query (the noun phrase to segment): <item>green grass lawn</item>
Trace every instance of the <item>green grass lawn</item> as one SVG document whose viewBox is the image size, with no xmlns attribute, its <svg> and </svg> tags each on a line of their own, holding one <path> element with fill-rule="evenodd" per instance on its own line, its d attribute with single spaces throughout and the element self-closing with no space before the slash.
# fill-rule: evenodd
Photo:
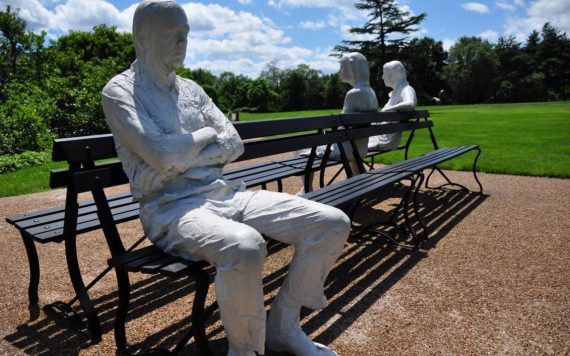
<svg viewBox="0 0 570 356">
<path fill-rule="evenodd" d="M 473 144 L 479 144 L 483 151 L 478 164 L 478 170 L 483 172 L 568 178 L 570 174 L 570 102 L 556 102 L 550 103 L 482 104 L 478 105 L 421 107 L 429 110 L 434 124 L 434 131 L 440 147 L 444 147 Z M 49 169 L 64 166 L 60 163 L 53 163 L 23 169 L 15 172 L 0 175 L 0 196 L 11 196 L 41 191 L 49 189 Z M 333 114 L 339 113 L 341 109 L 329 110 L 288 112 L 261 114 L 241 113 L 239 118 L 243 121 Z M 419 130 L 412 145 L 411 156 L 423 153 L 432 149 L 427 130 Z M 471 170 L 472 154 L 452 160 L 441 167 L 458 170 Z M 402 152 L 396 152 L 379 156 L 377 161 L 384 163 L 392 163 L 402 159 Z"/>
</svg>

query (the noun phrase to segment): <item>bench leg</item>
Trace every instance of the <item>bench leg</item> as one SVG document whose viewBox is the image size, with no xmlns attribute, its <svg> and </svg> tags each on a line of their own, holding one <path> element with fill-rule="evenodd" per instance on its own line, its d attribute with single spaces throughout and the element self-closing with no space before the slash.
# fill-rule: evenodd
<svg viewBox="0 0 570 356">
<path fill-rule="evenodd" d="M 65 243 L 66 256 L 70 278 L 76 294 L 87 319 L 88 328 L 90 332 L 92 341 L 97 342 L 101 341 L 101 329 L 99 320 L 96 311 L 84 285 L 81 274 L 77 257 L 76 240 L 75 236 L 66 238 Z"/>
<path fill-rule="evenodd" d="M 445 175 L 443 171 L 436 166 L 434 166 L 428 176 L 425 183 L 426 188 L 431 189 L 440 189 L 443 187 L 448 185 L 460 187 L 462 189 L 468 192 L 470 191 L 468 188 L 458 183 L 453 182 Z M 436 169 L 440 174 L 448 182 L 436 187 L 429 187 L 429 180 Z M 480 189 L 475 193 L 481 194 L 483 193 L 483 189 L 482 185 L 477 176 L 476 167 L 478 159 L 481 153 L 481 149 L 476 147 L 477 154 L 474 160 L 473 165 L 472 171 L 474 176 L 474 178 Z"/>
<path fill-rule="evenodd" d="M 419 208 L 417 199 L 418 193 L 422 185 L 425 178 L 424 174 L 420 172 L 419 174 L 418 172 L 419 180 L 413 194 L 413 206 L 414 212 L 420 224 L 423 231 L 423 240 L 427 240 L 429 237 L 429 231 L 425 222 L 425 221 L 419 211 Z"/>
<path fill-rule="evenodd" d="M 416 184 L 417 180 L 413 177 L 410 177 L 410 188 L 406 192 L 406 194 L 402 201 L 404 201 L 403 212 L 405 223 L 411 235 L 414 242 L 413 249 L 417 249 L 419 245 L 419 241 L 418 237 L 413 228 L 409 214 L 408 210 L 411 199 L 412 192 L 415 192 Z"/>
<path fill-rule="evenodd" d="M 474 160 L 473 167 L 473 174 L 476 181 L 479 187 L 479 191 L 476 193 L 483 194 L 483 188 L 481 183 L 478 178 L 476 170 L 476 166 L 480 155 L 481 155 L 481 149 L 479 148 L 477 148 L 478 153 L 477 154 Z"/>
<path fill-rule="evenodd" d="M 130 300 L 130 285 L 128 273 L 125 269 L 120 266 L 115 267 L 118 286 L 118 303 L 115 318 L 114 333 L 117 350 L 117 354 L 125 354 L 127 350 L 127 344 L 125 328 L 126 318 L 128 312 Z"/>
<path fill-rule="evenodd" d="M 411 200 L 412 192 L 414 192 L 416 187 L 416 178 L 410 177 L 405 179 L 410 181 L 410 186 L 406 191 L 405 195 L 400 201 L 398 205 L 394 210 L 389 220 L 384 222 L 378 222 L 370 224 L 359 229 L 356 233 L 356 235 L 364 233 L 374 233 L 384 237 L 396 245 L 408 249 L 416 249 L 419 245 L 419 240 L 411 224 L 411 219 L 409 218 L 408 207 Z M 399 236 L 404 236 L 406 228 L 407 228 L 412 236 L 414 243 L 412 246 L 398 241 L 394 236 L 383 231 L 375 229 L 374 226 L 383 225 L 391 226 L 397 229 Z M 401 209 L 404 216 L 405 226 L 396 222 L 399 213 Z M 353 209 L 350 216 L 351 220 L 359 203 Z"/>
<path fill-rule="evenodd" d="M 30 276 L 29 284 L 28 289 L 28 293 L 30 316 L 31 319 L 34 320 L 39 316 L 39 310 L 38 306 L 39 300 L 38 294 L 40 274 L 40 269 L 38 257 L 37 252 L 34 241 L 21 232 L 21 236 L 24 244 L 28 259 Z"/>
<path fill-rule="evenodd" d="M 177 354 L 181 352 L 192 336 L 194 337 L 199 354 L 203 356 L 208 356 L 212 355 L 205 331 L 205 323 L 208 317 L 217 307 L 217 303 L 215 303 L 206 310 L 204 308 L 210 282 L 208 273 L 200 268 L 189 270 L 189 277 L 196 282 L 194 301 L 193 301 L 191 318 L 192 326 L 181 339 L 171 353 L 173 354 Z"/>
</svg>

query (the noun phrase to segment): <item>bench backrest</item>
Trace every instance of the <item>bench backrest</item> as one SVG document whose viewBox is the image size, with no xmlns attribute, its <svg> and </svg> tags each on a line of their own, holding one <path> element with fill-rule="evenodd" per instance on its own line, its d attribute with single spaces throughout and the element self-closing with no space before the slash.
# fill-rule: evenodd
<svg viewBox="0 0 570 356">
<path fill-rule="evenodd" d="M 244 153 L 235 161 L 240 161 L 315 147 L 321 145 L 326 145 L 344 141 L 346 140 L 346 135 L 337 129 L 341 126 L 340 115 L 315 116 L 242 122 L 235 123 L 234 126 L 238 132 L 244 143 L 245 148 Z"/>
<path fill-rule="evenodd" d="M 428 128 L 434 146 L 437 150 L 437 144 L 432 130 L 433 122 L 429 120 L 429 112 L 424 110 L 419 111 L 403 112 L 380 112 L 374 113 L 342 114 L 341 121 L 346 130 L 347 135 L 351 145 L 354 157 L 360 157 L 356 161 L 359 166 L 360 172 L 364 172 L 364 167 L 362 163 L 362 159 L 357 149 L 356 140 L 384 134 L 399 133 L 411 131 L 405 144 L 396 149 L 405 149 L 404 159 L 407 159 L 410 145 L 412 141 L 416 130 Z"/>
</svg>

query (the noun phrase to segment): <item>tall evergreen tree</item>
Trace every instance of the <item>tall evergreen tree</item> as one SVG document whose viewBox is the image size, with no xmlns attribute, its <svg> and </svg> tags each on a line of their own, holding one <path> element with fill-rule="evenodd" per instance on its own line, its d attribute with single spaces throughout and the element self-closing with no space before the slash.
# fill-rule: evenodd
<svg viewBox="0 0 570 356">
<path fill-rule="evenodd" d="M 358 0 L 355 5 L 356 9 L 367 11 L 369 19 L 367 23 L 362 27 L 355 27 L 350 29 L 349 32 L 364 37 L 361 39 L 343 41 L 343 45 L 339 45 L 335 47 L 335 51 L 342 53 L 357 51 L 361 53 L 368 59 L 371 72 L 371 83 L 377 92 L 385 92 L 380 88 L 384 88 L 381 80 L 383 64 L 391 60 L 395 60 L 398 50 L 406 44 L 408 39 L 407 35 L 418 30 L 418 26 L 426 17 L 425 12 L 416 16 L 412 16 L 410 12 L 398 7 L 396 0 Z"/>
</svg>

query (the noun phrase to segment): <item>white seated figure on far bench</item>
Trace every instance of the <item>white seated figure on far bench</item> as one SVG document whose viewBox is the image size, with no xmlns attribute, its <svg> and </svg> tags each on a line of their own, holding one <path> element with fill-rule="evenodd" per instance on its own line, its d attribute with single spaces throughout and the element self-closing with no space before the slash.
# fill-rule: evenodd
<svg viewBox="0 0 570 356">
<path fill-rule="evenodd" d="M 340 60 L 339 79 L 343 82 L 351 85 L 353 88 L 346 93 L 342 113 L 368 112 L 376 112 L 378 109 L 378 103 L 376 95 L 369 82 L 370 75 L 368 63 L 365 57 L 362 54 L 355 52 L 342 55 Z M 353 173 L 358 174 L 359 170 L 352 152 L 352 146 L 348 143 L 344 143 L 343 146 L 351 167 Z M 361 157 L 367 154 L 367 144 L 368 140 L 365 138 L 356 141 L 356 146 Z M 340 160 L 341 156 L 339 146 L 335 144 L 331 146 L 330 158 L 336 160 Z M 327 146 L 318 146 L 316 154 L 321 158 L 324 154 Z M 298 155 L 309 155 L 310 149 L 298 151 Z M 305 188 L 302 187 L 298 195 L 305 193 Z M 301 179 L 304 184 L 304 178 Z"/>
<path fill-rule="evenodd" d="M 168 253 L 188 259 L 207 261 L 216 267 L 215 288 L 221 318 L 229 344 L 229 355 L 251 356 L 264 353 L 265 344 L 272 349 L 299 355 L 337 355 L 331 349 L 311 341 L 301 328 L 299 319 L 301 306 L 317 309 L 325 307 L 324 281 L 343 248 L 350 229 L 350 221 L 343 212 L 335 208 L 288 194 L 265 191 L 246 191 L 243 183 L 224 180 L 223 166 L 241 156 L 244 146 L 235 128 L 196 82 L 176 76 L 175 70 L 182 65 L 185 58 L 189 28 L 185 12 L 179 4 L 169 0 L 147 0 L 137 6 L 133 21 L 133 36 L 137 57 L 131 68 L 111 79 L 103 90 L 102 102 L 106 120 L 114 136 L 117 151 L 130 182 L 133 197 L 140 202 L 140 217 L 145 233 L 154 244 Z M 266 245 L 262 234 L 294 246 L 295 252 L 287 276 L 272 305 L 267 323 L 262 282 L 262 269 L 266 254 Z"/>
<path fill-rule="evenodd" d="M 383 67 L 383 79 L 386 86 L 394 89 L 389 95 L 389 99 L 381 111 L 411 111 L 415 109 L 417 102 L 415 90 L 410 86 L 407 80 L 406 70 L 401 62 L 397 61 L 393 61 L 386 63 Z M 402 134 L 400 133 L 391 133 L 370 137 L 368 143 L 368 150 L 380 150 L 384 149 L 389 150 L 397 148 L 399 146 Z"/>
</svg>

